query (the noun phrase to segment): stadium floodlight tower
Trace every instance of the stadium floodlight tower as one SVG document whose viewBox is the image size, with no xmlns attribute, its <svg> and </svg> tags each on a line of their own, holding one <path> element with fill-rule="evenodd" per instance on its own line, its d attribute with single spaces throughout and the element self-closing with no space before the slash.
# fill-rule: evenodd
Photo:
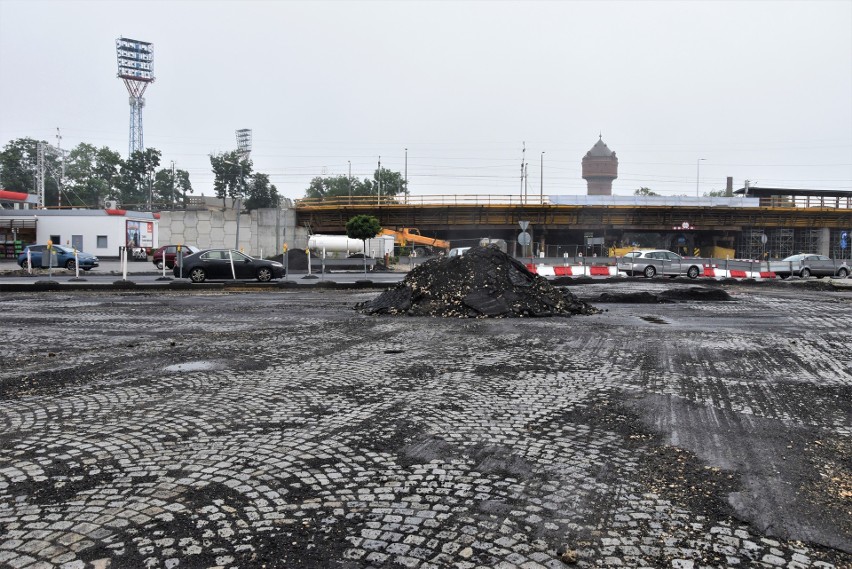
<svg viewBox="0 0 852 569">
<path fill-rule="evenodd" d="M 153 44 L 127 38 L 120 38 L 116 40 L 118 71 L 117 76 L 123 80 L 130 96 L 129 100 L 130 110 L 129 156 L 135 151 L 144 151 L 142 112 L 145 102 L 143 96 L 148 84 L 154 81 L 153 66 Z"/>
<path fill-rule="evenodd" d="M 240 129 L 236 131 L 237 149 L 241 159 L 247 160 L 250 154 L 252 147 L 252 129 Z"/>
<path fill-rule="evenodd" d="M 236 241 L 235 248 L 239 249 L 239 240 L 240 220 L 241 202 L 245 192 L 245 184 L 242 171 L 243 162 L 248 160 L 251 152 L 252 142 L 252 133 L 251 129 L 236 129 L 237 151 L 239 158 L 239 169 L 240 187 L 237 200 L 236 229 Z"/>
</svg>

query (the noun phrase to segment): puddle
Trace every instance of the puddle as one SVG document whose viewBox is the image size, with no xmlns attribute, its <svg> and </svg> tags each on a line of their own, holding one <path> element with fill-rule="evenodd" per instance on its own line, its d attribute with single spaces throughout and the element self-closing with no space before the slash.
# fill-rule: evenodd
<svg viewBox="0 0 852 569">
<path fill-rule="evenodd" d="M 644 315 L 645 316 L 640 316 L 641 319 L 651 323 L 658 324 L 666 325 L 670 323 L 656 316 Z"/>
<path fill-rule="evenodd" d="M 213 361 L 196 361 L 170 365 L 163 369 L 168 372 L 181 372 L 202 371 L 222 369 L 225 367 L 221 362 Z"/>
</svg>

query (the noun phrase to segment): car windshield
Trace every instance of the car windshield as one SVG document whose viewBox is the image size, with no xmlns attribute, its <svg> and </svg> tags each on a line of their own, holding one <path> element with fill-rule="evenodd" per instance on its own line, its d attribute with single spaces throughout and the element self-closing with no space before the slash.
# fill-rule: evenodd
<svg viewBox="0 0 852 569">
<path fill-rule="evenodd" d="M 637 257 L 641 256 L 641 252 L 637 251 L 633 251 L 624 255 L 624 257 Z"/>
<path fill-rule="evenodd" d="M 793 261 L 793 262 L 802 260 L 804 259 L 806 255 L 802 254 L 798 254 L 796 255 L 792 255 L 782 260 L 785 261 Z"/>
</svg>

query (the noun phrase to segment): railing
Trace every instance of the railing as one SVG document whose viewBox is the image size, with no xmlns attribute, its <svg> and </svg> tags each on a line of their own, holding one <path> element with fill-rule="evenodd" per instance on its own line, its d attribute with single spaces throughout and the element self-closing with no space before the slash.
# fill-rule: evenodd
<svg viewBox="0 0 852 569">
<path fill-rule="evenodd" d="M 841 197 L 811 196 L 777 196 L 762 198 L 746 198 L 654 196 L 638 196 L 532 195 L 527 196 L 499 194 L 441 194 L 437 195 L 357 196 L 341 196 L 321 198 L 304 198 L 295 200 L 295 207 L 299 208 L 384 207 L 428 206 L 617 206 L 631 207 L 652 206 L 675 207 L 732 207 L 736 208 L 757 207 L 846 209 L 852 209 L 852 195 Z"/>
<path fill-rule="evenodd" d="M 759 198 L 761 207 L 787 208 L 813 208 L 836 209 L 852 209 L 852 194 L 848 196 L 777 196 L 763 197 Z"/>
<path fill-rule="evenodd" d="M 406 206 L 413 205 L 417 206 L 446 205 L 483 205 L 487 206 L 510 205 L 552 205 L 548 196 L 541 197 L 540 195 L 524 197 L 519 195 L 461 194 L 453 194 L 451 195 L 420 195 L 398 196 L 347 196 L 323 198 L 305 198 L 295 200 L 295 207 L 336 207 L 351 206 L 355 207 L 376 206 Z"/>
</svg>

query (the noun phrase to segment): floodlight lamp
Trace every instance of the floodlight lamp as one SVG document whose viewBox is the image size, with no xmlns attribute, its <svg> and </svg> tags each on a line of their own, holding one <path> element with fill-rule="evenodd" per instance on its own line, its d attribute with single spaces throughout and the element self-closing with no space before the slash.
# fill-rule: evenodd
<svg viewBox="0 0 852 569">
<path fill-rule="evenodd" d="M 118 70 L 118 77 L 124 79 L 132 81 L 149 82 L 153 82 L 155 78 L 153 72 L 153 44 L 146 42 L 124 38 L 118 38 L 116 42 Z"/>
<path fill-rule="evenodd" d="M 247 155 L 251 152 L 252 142 L 252 133 L 251 129 L 240 129 L 236 131 L 237 148 L 240 155 Z"/>
</svg>

